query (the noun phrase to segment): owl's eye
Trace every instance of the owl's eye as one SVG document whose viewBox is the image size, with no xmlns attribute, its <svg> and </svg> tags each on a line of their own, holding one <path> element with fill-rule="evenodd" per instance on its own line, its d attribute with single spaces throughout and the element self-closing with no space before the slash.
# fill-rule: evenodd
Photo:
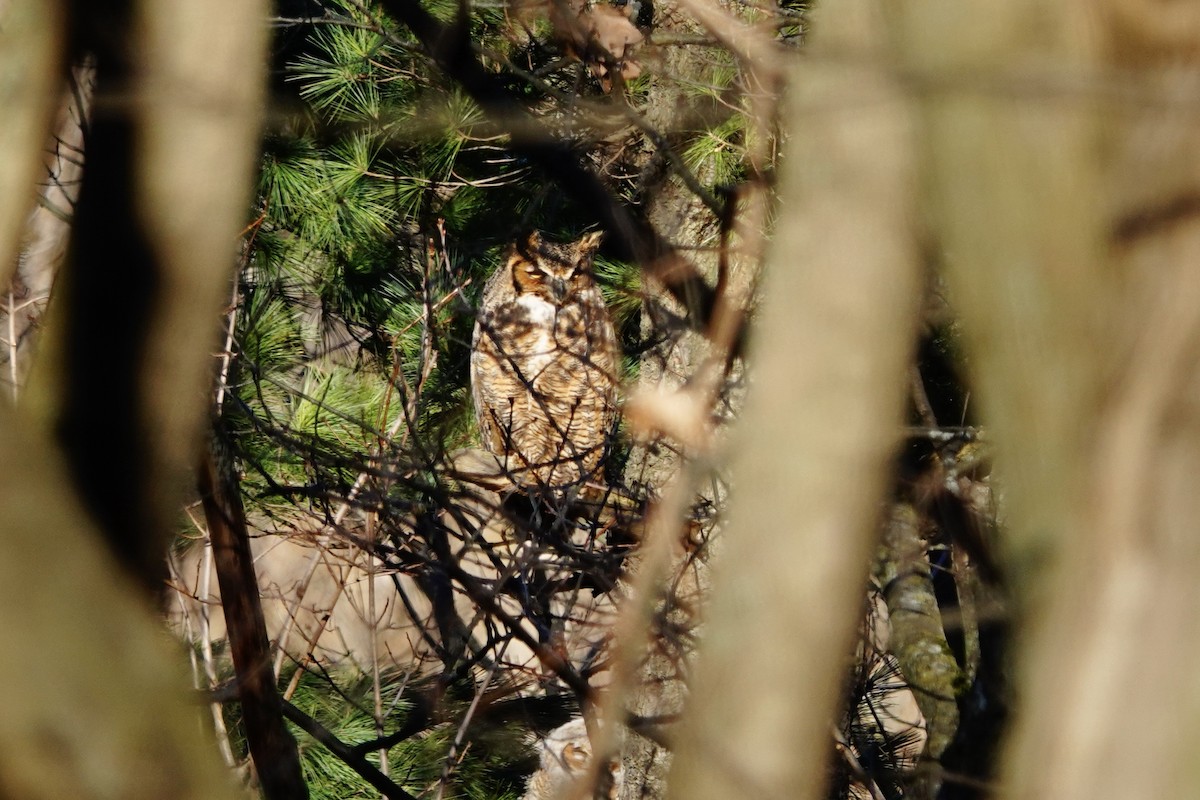
<svg viewBox="0 0 1200 800">
<path fill-rule="evenodd" d="M 537 262 L 523 259 L 514 259 L 510 266 L 513 284 L 517 294 L 540 292 L 543 286 L 549 282 L 550 278 Z"/>
<path fill-rule="evenodd" d="M 575 262 L 572 266 L 572 271 L 573 275 L 593 274 L 594 262 L 590 257 L 585 257 Z"/>
<path fill-rule="evenodd" d="M 566 764 L 570 767 L 576 769 L 582 769 L 587 765 L 589 754 L 585 748 L 579 745 L 573 743 L 566 745 L 563 751 L 563 757 Z"/>
</svg>

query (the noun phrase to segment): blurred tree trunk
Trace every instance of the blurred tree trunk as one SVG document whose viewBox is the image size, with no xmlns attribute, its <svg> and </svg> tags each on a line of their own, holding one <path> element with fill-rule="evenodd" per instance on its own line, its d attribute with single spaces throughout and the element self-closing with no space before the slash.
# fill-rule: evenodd
<svg viewBox="0 0 1200 800">
<path fill-rule="evenodd" d="M 880 51 L 885 32 L 871 2 L 852 2 L 833 5 L 814 19 L 814 53 L 791 84 L 795 93 L 784 119 L 796 149 L 784 161 L 780 222 L 767 263 L 763 307 L 749 361 L 756 377 L 738 430 L 730 520 L 713 573 L 712 599 L 689 706 L 671 774 L 670 796 L 695 800 L 734 797 L 820 798 L 832 724 L 837 712 L 845 664 L 860 617 L 866 568 L 876 538 L 890 461 L 898 437 L 920 286 L 913 229 L 914 170 L 909 108 Z"/>
<path fill-rule="evenodd" d="M 203 737 L 177 656 L 168 645 L 149 601 L 201 429 L 216 333 L 246 202 L 262 103 L 265 4 L 230 0 L 199 6 L 144 0 L 138 3 L 73 3 L 73 44 L 96 53 L 101 96 L 68 271 L 69 295 L 54 300 L 48 345 L 20 407 L 0 410 L 0 573 L 0 625 L 8 636 L 0 663 L 0 796 L 28 798 L 216 798 L 233 796 L 228 775 Z M 8 92 L 0 152 L 0 258 L 16 264 L 18 231 L 28 212 L 66 61 L 62 54 L 67 27 L 58 2 L 13 0 L 0 7 L 0 91 Z"/>
<path fill-rule="evenodd" d="M 1200 491 L 1200 280 L 1200 135 L 1194 105 L 1200 82 L 1200 12 L 1193 6 L 1122 0 L 1050 4 L 1026 0 L 1001 5 L 927 0 L 898 11 L 902 48 L 924 92 L 929 202 L 949 257 L 948 276 L 965 324 L 974 376 L 995 436 L 1008 500 L 1010 559 L 1019 604 L 1018 711 L 1001 783 L 1012 798 L 1110 798 L 1190 796 L 1200 781 L 1200 685 L 1194 666 L 1200 662 Z"/>
<path fill-rule="evenodd" d="M 0 683 L 0 796 L 27 800 L 100 799 L 156 800 L 165 797 L 200 800 L 233 796 L 231 781 L 209 741 L 202 737 L 196 705 L 185 697 L 187 683 L 179 653 L 164 639 L 161 622 L 128 583 L 114 578 L 120 571 L 70 490 L 70 480 L 54 448 L 9 413 L 0 420 L 0 507 L 4 507 L 3 534 L 0 538 L 0 621 L 7 635 L 0 662 L 6 680 Z"/>
<path fill-rule="evenodd" d="M 65 270 L 55 294 L 43 350 L 28 385 L 26 407 L 58 436 L 84 505 L 98 522 L 117 558 L 154 593 L 165 576 L 164 552 L 200 439 L 219 328 L 218 315 L 226 301 L 239 230 L 244 223 L 263 96 L 262 60 L 266 38 L 259 13 L 266 3 L 195 7 L 146 0 L 136 3 L 110 0 L 72 4 L 73 55 L 95 58 L 97 103 L 87 139 L 88 160 Z"/>
<path fill-rule="evenodd" d="M 783 53 L 777 42 L 770 36 L 759 39 L 762 63 L 738 62 L 740 91 L 724 112 L 746 114 L 750 175 L 739 185 L 709 189 L 717 179 L 711 174 L 680 175 L 678 156 L 647 194 L 646 214 L 657 233 L 688 255 L 708 285 L 717 287 L 717 303 L 706 331 L 679 324 L 689 310 L 646 271 L 642 337 L 660 343 L 642 355 L 636 392 L 649 404 L 666 393 L 678 393 L 700 402 L 706 419 L 733 420 L 742 406 L 744 370 L 739 362 L 727 374 L 722 370 L 751 300 L 765 243 L 766 209 L 771 193 L 765 178 L 775 140 L 779 69 L 770 59 Z M 623 799 L 666 797 L 671 758 L 669 742 L 687 701 L 687 674 L 695 658 L 694 643 L 709 588 L 708 541 L 720 536 L 715 523 L 704 523 L 698 535 L 681 526 L 677 534 L 699 546 L 675 548 L 648 636 L 646 652 L 628 710 L 642 719 L 656 720 L 657 741 L 639 735 L 627 738 Z M 713 82 L 713 60 L 710 45 L 662 47 L 654 66 L 659 78 L 651 83 L 645 109 L 647 121 L 669 148 L 681 145 L 698 122 L 715 112 L 694 88 Z M 726 501 L 721 485 L 724 478 L 705 469 L 684 469 L 685 458 L 694 457 L 673 441 L 635 448 L 626 471 L 626 485 L 645 485 L 662 494 L 675 481 L 689 481 L 695 502 L 721 509 Z M 742 8 L 737 17 L 710 0 L 673 0 L 655 5 L 655 37 L 707 37 L 718 43 L 750 26 L 746 19 L 760 13 Z M 630 574 L 635 574 L 645 553 L 641 550 L 632 556 Z M 665 152 L 652 157 L 667 162 Z"/>
</svg>

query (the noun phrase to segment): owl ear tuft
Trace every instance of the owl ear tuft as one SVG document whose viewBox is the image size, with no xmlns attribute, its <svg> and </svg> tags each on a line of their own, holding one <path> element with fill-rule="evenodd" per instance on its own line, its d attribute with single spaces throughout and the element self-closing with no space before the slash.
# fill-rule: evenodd
<svg viewBox="0 0 1200 800">
<path fill-rule="evenodd" d="M 594 254 L 598 249 L 605 233 L 602 230 L 587 232 L 576 244 L 577 253 L 582 257 Z"/>
<path fill-rule="evenodd" d="M 529 232 L 521 248 L 526 253 L 530 254 L 537 253 L 542 244 L 542 240 L 540 232 L 536 229 Z"/>
</svg>

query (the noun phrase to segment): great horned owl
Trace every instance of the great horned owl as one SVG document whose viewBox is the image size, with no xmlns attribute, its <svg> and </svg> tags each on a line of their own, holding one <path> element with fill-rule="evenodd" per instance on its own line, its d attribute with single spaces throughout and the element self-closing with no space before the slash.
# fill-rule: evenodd
<svg viewBox="0 0 1200 800">
<path fill-rule="evenodd" d="M 475 411 L 485 447 L 498 456 L 518 484 L 559 488 L 587 481 L 597 474 L 616 416 L 620 352 L 614 327 L 593 274 L 593 258 L 602 235 L 590 232 L 571 244 L 545 243 L 537 232 L 510 248 L 504 265 L 492 276 L 485 287 L 473 338 L 471 380 Z"/>
<path fill-rule="evenodd" d="M 553 730 L 538 742 L 540 765 L 531 778 L 522 800 L 564 800 L 582 795 L 571 793 L 577 780 L 586 774 L 592 759 L 592 747 L 584 719 L 578 717 Z M 615 759 L 599 775 L 602 785 L 596 796 L 614 800 L 619 796 L 623 784 L 624 770 L 619 760 Z"/>
</svg>

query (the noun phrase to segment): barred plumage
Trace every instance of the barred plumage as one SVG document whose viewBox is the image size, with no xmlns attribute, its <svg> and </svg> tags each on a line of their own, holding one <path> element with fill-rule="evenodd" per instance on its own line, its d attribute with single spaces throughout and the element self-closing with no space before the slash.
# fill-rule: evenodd
<svg viewBox="0 0 1200 800">
<path fill-rule="evenodd" d="M 501 459 L 519 485 L 561 488 L 593 479 L 599 471 L 616 416 L 620 351 L 614 327 L 593 273 L 593 260 L 601 235 L 593 232 L 570 244 L 544 243 L 537 232 L 510 248 L 505 263 L 486 284 L 473 338 L 471 381 L 475 408 L 484 446 Z"/>
</svg>

